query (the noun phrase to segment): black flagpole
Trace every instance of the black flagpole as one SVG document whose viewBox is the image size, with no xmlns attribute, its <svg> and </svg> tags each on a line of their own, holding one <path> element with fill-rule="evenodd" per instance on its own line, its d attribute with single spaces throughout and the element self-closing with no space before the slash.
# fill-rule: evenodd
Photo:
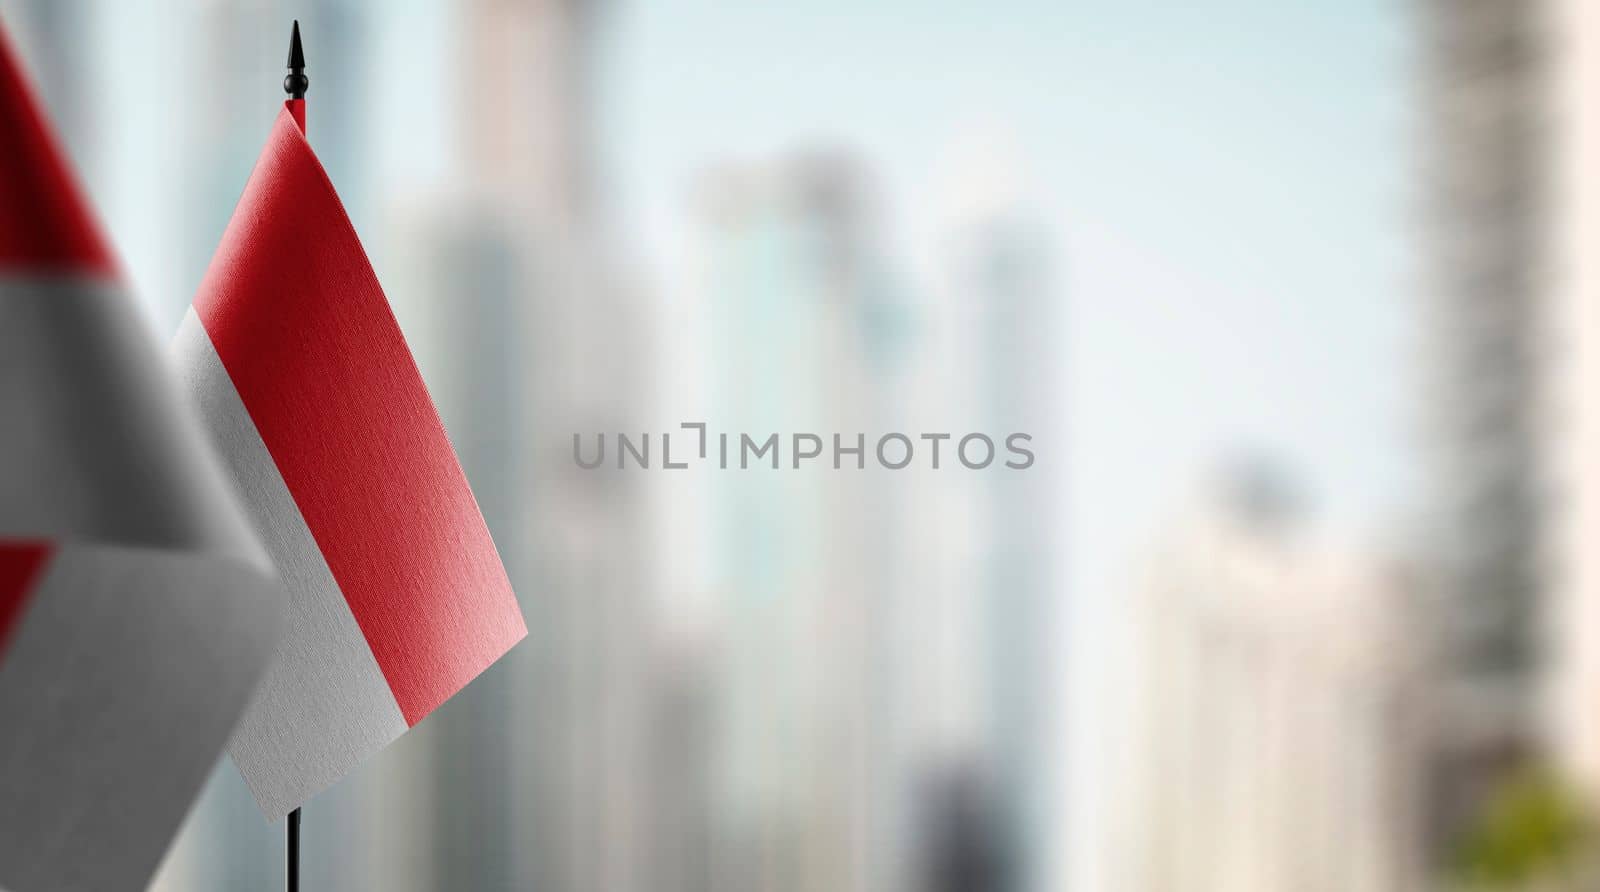
<svg viewBox="0 0 1600 892">
<path fill-rule="evenodd" d="M 289 72 L 283 83 L 284 89 L 291 99 L 303 100 L 309 85 L 309 78 L 304 74 L 305 62 L 298 21 L 293 22 L 287 65 Z M 287 860 L 286 871 L 288 892 L 300 892 L 300 860 L 301 808 L 296 808 L 287 817 Z"/>
<path fill-rule="evenodd" d="M 310 81 L 305 74 L 305 60 L 297 19 L 293 23 L 287 65 L 289 73 L 284 80 L 284 90 L 293 99 L 304 99 Z"/>
<path fill-rule="evenodd" d="M 287 819 L 287 886 L 288 892 L 299 892 L 300 886 L 299 877 L 301 810 L 297 807 L 289 815 Z"/>
</svg>

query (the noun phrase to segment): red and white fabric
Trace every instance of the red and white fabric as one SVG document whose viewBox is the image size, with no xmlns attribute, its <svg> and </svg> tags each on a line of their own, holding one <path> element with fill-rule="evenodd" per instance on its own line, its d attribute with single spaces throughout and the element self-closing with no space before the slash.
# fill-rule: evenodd
<svg viewBox="0 0 1600 892">
<path fill-rule="evenodd" d="M 289 626 L 278 654 L 228 748 L 263 810 L 273 819 L 296 808 L 406 731 L 484 670 L 526 634 L 520 609 L 478 507 L 381 288 L 332 185 L 308 144 L 293 101 L 281 112 L 173 348 L 205 424 L 290 592 Z"/>
<path fill-rule="evenodd" d="M 151 332 L 145 327 L 4 34 L 0 32 L 0 887 L 14 891 L 144 889 L 213 765 L 273 652 L 285 598 Z"/>
</svg>

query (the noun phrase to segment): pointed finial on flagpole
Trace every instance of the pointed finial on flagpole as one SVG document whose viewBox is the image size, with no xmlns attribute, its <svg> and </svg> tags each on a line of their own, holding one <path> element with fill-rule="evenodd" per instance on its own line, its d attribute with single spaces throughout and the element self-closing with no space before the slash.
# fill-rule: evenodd
<svg viewBox="0 0 1600 892">
<path fill-rule="evenodd" d="M 303 99 L 310 83 L 304 72 L 305 60 L 297 19 L 293 24 L 287 63 L 289 73 L 284 80 L 284 89 L 291 99 Z"/>
</svg>

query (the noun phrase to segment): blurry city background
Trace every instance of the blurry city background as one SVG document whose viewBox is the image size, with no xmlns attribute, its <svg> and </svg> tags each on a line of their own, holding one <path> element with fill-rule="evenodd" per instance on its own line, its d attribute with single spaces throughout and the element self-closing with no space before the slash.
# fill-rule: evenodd
<svg viewBox="0 0 1600 892">
<path fill-rule="evenodd" d="M 0 15 L 22 49 L 158 332 L 175 331 L 277 112 L 290 18 L 301 19 L 310 64 L 309 133 L 375 262 L 517 585 L 531 634 L 514 653 L 373 762 L 305 808 L 306 889 L 418 890 L 1343 892 L 1600 889 L 1600 548 L 1600 258 L 1587 244 L 1600 236 L 1600 14 L 1587 0 L 1275 0 L 719 3 L 702 0 L 238 0 L 0 0 Z M 1038 461 L 1030 471 L 907 470 L 581 471 L 571 461 L 572 434 L 659 432 L 700 420 L 727 432 L 1031 432 Z M 224 759 L 161 871 L 163 891 L 281 889 L 284 825 L 266 823 Z"/>
</svg>

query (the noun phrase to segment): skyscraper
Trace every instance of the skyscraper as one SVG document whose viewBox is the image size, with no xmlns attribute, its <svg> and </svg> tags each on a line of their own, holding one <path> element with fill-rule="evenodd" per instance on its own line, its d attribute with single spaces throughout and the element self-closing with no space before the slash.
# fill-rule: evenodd
<svg viewBox="0 0 1600 892">
<path fill-rule="evenodd" d="M 902 519 L 890 482 L 871 456 L 877 428 L 893 416 L 895 298 L 878 245 L 872 181 L 852 158 L 814 152 L 766 164 L 723 166 L 703 176 L 697 198 L 703 238 L 703 298 L 714 437 L 728 436 L 728 470 L 715 472 L 710 488 L 711 588 L 719 597 L 712 744 L 719 755 L 712 778 L 715 889 L 885 889 L 883 860 L 890 848 L 888 726 L 887 610 L 894 585 L 887 572 Z M 761 462 L 746 470 L 741 437 L 761 441 L 778 434 L 779 468 Z M 823 454 L 798 470 L 791 464 L 791 432 L 819 432 Z M 863 453 L 843 454 L 835 471 L 833 434 L 854 450 L 859 432 L 866 437 Z M 721 465 L 721 443 L 711 442 L 709 460 Z"/>
<path fill-rule="evenodd" d="M 479 733 L 483 746 L 497 739 L 531 742 L 524 751 L 502 753 L 514 793 L 497 797 L 511 806 L 499 846 L 510 870 L 485 888 L 628 889 L 649 887 L 648 877 L 639 876 L 646 639 L 653 600 L 645 493 L 637 475 L 582 472 L 571 463 L 570 444 L 574 432 L 632 429 L 647 409 L 651 349 L 641 291 L 616 273 L 623 250 L 611 238 L 609 213 L 597 199 L 591 163 L 594 47 L 602 6 L 588 0 L 474 0 L 462 9 L 461 164 L 472 205 L 490 213 L 485 224 L 513 279 L 504 313 L 450 348 L 460 362 L 473 362 L 471 341 L 509 339 L 508 353 L 515 361 L 512 407 L 497 430 L 512 451 L 499 456 L 512 479 L 504 549 L 519 557 L 516 578 L 531 636 L 506 660 L 503 697 L 490 708 L 507 710 L 509 725 Z M 475 362 L 469 387 L 478 401 L 500 371 Z M 454 846 L 464 861 L 475 857 L 471 839 Z M 473 809 L 470 791 L 455 794 L 456 809 Z M 472 769 L 440 765 L 453 774 Z"/>
<path fill-rule="evenodd" d="M 1048 458 L 1024 472 L 1001 472 L 982 478 L 982 498 L 987 538 L 978 590 L 987 641 L 984 667 L 990 774 L 997 786 L 1000 832 L 1015 856 L 1016 888 L 1046 888 L 1047 856 L 1061 840 L 1049 837 L 1055 822 L 1053 794 L 1062 766 L 1053 729 L 1061 683 L 1056 644 L 1063 607 L 1063 587 L 1056 571 L 1064 535 L 1058 511 L 1059 464 Z M 968 221 L 954 235 L 959 249 L 952 275 L 964 315 L 971 320 L 979 424 L 1001 440 L 1025 432 L 1036 450 L 1057 457 L 1065 408 L 1061 382 L 1063 305 L 1054 286 L 1049 233 L 1017 205 L 995 208 Z"/>
<path fill-rule="evenodd" d="M 1281 476 L 1259 464 L 1235 468 L 1208 487 L 1163 542 L 1129 611 L 1132 661 L 1127 692 L 1131 726 L 1120 730 L 1118 795 L 1106 813 L 1113 871 L 1108 887 L 1129 892 L 1258 892 L 1402 892 L 1424 888 L 1422 792 L 1417 788 L 1427 744 L 1425 662 L 1409 640 L 1418 607 L 1409 574 L 1383 557 L 1314 545 L 1299 521 L 1295 496 Z"/>
<path fill-rule="evenodd" d="M 1600 267 L 1594 250 L 1600 243 L 1600 218 L 1595 211 L 1600 192 L 1600 117 L 1593 100 L 1600 85 L 1600 17 L 1593 4 L 1575 0 L 1553 0 L 1548 4 L 1550 137 L 1546 161 L 1549 171 L 1550 249 L 1554 256 L 1545 354 L 1549 392 L 1543 425 L 1552 491 L 1560 494 L 1545 507 L 1552 580 L 1545 638 L 1549 646 L 1547 715 L 1553 753 L 1568 777 L 1580 788 L 1590 809 L 1600 811 L 1600 548 L 1600 385 Z"/>
<path fill-rule="evenodd" d="M 1434 627 L 1440 630 L 1442 695 L 1437 801 L 1438 831 L 1449 834 L 1506 764 L 1518 761 L 1532 746 L 1539 664 L 1540 616 L 1546 603 L 1547 495 L 1545 430 L 1545 326 L 1550 268 L 1546 130 L 1549 24 L 1544 3 L 1502 3 L 1495 0 L 1424 0 L 1418 3 L 1421 74 L 1420 99 L 1423 311 L 1425 387 L 1422 396 L 1427 442 L 1429 546 L 1437 597 Z"/>
</svg>

